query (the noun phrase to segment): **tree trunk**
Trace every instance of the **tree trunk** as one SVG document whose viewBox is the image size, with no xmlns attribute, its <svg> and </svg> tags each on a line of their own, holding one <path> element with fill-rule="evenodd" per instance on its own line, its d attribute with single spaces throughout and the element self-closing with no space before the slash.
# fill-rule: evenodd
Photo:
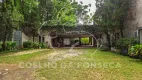
<svg viewBox="0 0 142 80">
<path fill-rule="evenodd" d="M 3 51 L 7 50 L 6 49 L 6 44 L 7 32 L 5 31 L 3 39 L 2 48 Z"/>
<path fill-rule="evenodd" d="M 124 38 L 123 31 L 123 30 L 124 29 L 120 28 L 121 37 Z"/>
<path fill-rule="evenodd" d="M 120 33 L 122 38 L 124 38 L 123 31 L 124 25 L 124 21 L 122 20 L 120 20 Z"/>
<path fill-rule="evenodd" d="M 111 47 L 110 36 L 108 32 L 105 32 L 106 36 L 107 36 L 108 46 L 110 49 Z"/>
<path fill-rule="evenodd" d="M 33 34 L 33 44 L 35 41 L 35 36 Z"/>
</svg>

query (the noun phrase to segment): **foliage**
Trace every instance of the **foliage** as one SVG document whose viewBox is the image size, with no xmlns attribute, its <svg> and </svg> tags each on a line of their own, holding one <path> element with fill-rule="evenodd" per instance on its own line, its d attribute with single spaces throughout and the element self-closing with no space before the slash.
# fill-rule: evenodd
<svg viewBox="0 0 142 80">
<path fill-rule="evenodd" d="M 54 26 L 58 25 L 67 26 L 74 26 L 76 23 L 77 18 L 75 14 L 76 8 L 73 6 L 72 5 L 70 1 L 68 0 L 51 0 L 53 1 L 49 0 L 42 0 L 38 1 L 40 2 L 39 6 L 41 11 L 39 12 L 41 12 L 41 16 L 42 16 L 44 21 L 42 22 L 46 23 L 43 25 L 50 26 Z"/>
<path fill-rule="evenodd" d="M 89 38 L 81 38 L 81 43 L 84 44 L 89 44 Z"/>
<path fill-rule="evenodd" d="M 134 45 L 136 46 L 131 46 L 129 49 L 129 56 L 135 58 L 139 58 L 140 56 L 141 53 L 142 55 L 142 45 Z"/>
<path fill-rule="evenodd" d="M 113 34 L 113 36 L 116 30 L 118 31 L 118 29 L 120 33 L 122 38 L 125 36 L 123 36 L 124 22 L 127 16 L 128 11 L 131 7 L 131 1 L 133 0 L 96 0 L 96 5 L 97 9 L 95 14 L 94 17 L 94 24 L 99 27 L 100 27 L 100 28 L 107 36 L 107 40 L 109 45 L 111 45 L 111 44 L 110 40 L 111 42 L 110 34 Z"/>
<path fill-rule="evenodd" d="M 29 36 L 33 37 L 33 43 L 34 41 L 34 37 L 35 37 L 39 34 L 37 33 L 41 23 L 39 9 L 38 4 L 39 6 L 39 2 L 36 0 L 24 0 L 23 3 L 24 5 L 23 6 L 22 13 L 24 17 L 24 23 L 23 23 L 21 28 L 24 33 Z"/>
<path fill-rule="evenodd" d="M 87 13 L 90 11 L 89 7 L 91 7 L 91 4 L 85 5 L 84 6 L 82 1 L 80 1 L 80 4 L 76 2 L 73 3 L 73 6 L 76 6 L 77 11 L 76 9 L 77 22 L 80 23 L 78 22 L 83 22 L 83 25 L 90 25 L 91 22 L 92 24 L 92 19 L 91 16 L 92 18 L 92 14 L 91 12 L 89 16 L 89 13 Z M 89 9 L 89 11 L 87 10 Z"/>
<path fill-rule="evenodd" d="M 0 40 L 2 41 L 2 50 L 6 50 L 6 40 L 10 37 L 8 36 L 12 36 L 12 33 L 13 29 L 18 29 L 21 24 L 22 23 L 24 18 L 23 17 L 23 16 L 19 10 L 21 9 L 20 4 L 21 4 L 19 0 L 2 0 L 0 3 L 0 36 L 2 36 Z"/>
<path fill-rule="evenodd" d="M 86 20 L 90 20 L 87 18 L 89 18 L 87 14 L 88 12 L 87 10 L 89 6 L 91 6 L 90 4 L 86 5 L 83 5 L 76 2 L 72 2 L 69 0 L 40 0 L 39 2 L 40 13 L 42 17 L 43 22 L 44 24 L 42 25 L 47 26 L 75 26 L 78 21 L 79 23 L 79 20 L 83 20 L 84 18 L 85 22 L 90 22 Z"/>
<path fill-rule="evenodd" d="M 48 46 L 47 46 L 43 43 L 39 43 L 40 48 L 48 48 Z"/>
<path fill-rule="evenodd" d="M 32 47 L 35 49 L 39 49 L 40 45 L 39 43 L 35 42 L 32 44 Z"/>
<path fill-rule="evenodd" d="M 142 45 L 141 44 L 139 45 L 131 46 L 129 49 L 129 56 L 133 58 L 140 58 L 142 61 Z"/>
<path fill-rule="evenodd" d="M 0 52 L 2 48 L 2 43 L 0 41 Z"/>
<path fill-rule="evenodd" d="M 0 36 L 2 36 L 0 39 L 1 42 L 2 40 L 2 49 L 5 50 L 6 48 L 6 41 L 10 41 L 12 40 L 13 30 L 21 30 L 27 35 L 31 37 L 32 35 L 33 39 L 33 43 L 36 36 L 37 38 L 38 34 L 38 29 L 41 27 L 39 26 L 43 26 L 42 23 L 44 23 L 44 25 L 51 26 L 75 26 L 77 22 L 78 18 L 79 18 L 84 15 L 87 14 L 87 7 L 92 5 L 84 5 L 84 6 L 75 2 L 70 2 L 70 0 L 0 0 Z M 86 20 L 90 17 L 86 15 L 84 19 Z M 34 46 L 37 46 L 37 44 L 34 44 Z M 30 46 L 25 46 L 28 47 Z"/>
<path fill-rule="evenodd" d="M 47 48 L 47 47 L 44 43 L 40 43 L 34 42 L 34 43 L 30 41 L 25 41 L 27 42 L 23 42 L 23 48 L 27 48 L 31 49 L 32 48 L 36 49 L 43 48 Z"/>
<path fill-rule="evenodd" d="M 140 58 L 142 61 L 142 45 L 134 45 L 136 46 L 131 46 L 129 49 L 129 56 L 133 58 Z"/>
<path fill-rule="evenodd" d="M 46 43 L 39 42 L 41 43 L 34 42 L 32 47 L 36 49 L 41 48 L 46 48 L 48 47 L 44 44 Z"/>
<path fill-rule="evenodd" d="M 128 49 L 130 47 L 128 46 L 132 46 L 135 45 L 139 43 L 137 39 L 131 38 L 122 38 L 116 41 L 116 47 L 120 49 Z"/>
<path fill-rule="evenodd" d="M 16 45 L 17 47 L 16 42 L 7 41 L 6 44 L 5 50 L 8 51 L 12 51 L 16 50 Z M 0 49 L 2 52 L 1 48 L 2 50 L 2 43 L 0 43 Z"/>
<path fill-rule="evenodd" d="M 17 45 L 16 46 L 16 42 L 13 42 L 9 41 L 7 42 L 6 43 L 6 50 L 8 51 L 15 50 Z"/>
<path fill-rule="evenodd" d="M 32 48 L 33 43 L 29 41 L 25 41 L 27 42 L 23 42 L 23 48 Z"/>
<path fill-rule="evenodd" d="M 116 29 L 117 28 L 121 30 L 122 29 L 124 28 L 124 21 L 127 16 L 128 11 L 132 5 L 131 4 L 131 0 L 96 0 L 96 6 L 97 8 L 96 13 L 94 17 L 95 24 L 101 27 L 103 27 L 101 28 L 105 31 L 108 31 L 113 32 L 115 28 Z M 122 33 L 121 35 L 123 35 Z"/>
</svg>

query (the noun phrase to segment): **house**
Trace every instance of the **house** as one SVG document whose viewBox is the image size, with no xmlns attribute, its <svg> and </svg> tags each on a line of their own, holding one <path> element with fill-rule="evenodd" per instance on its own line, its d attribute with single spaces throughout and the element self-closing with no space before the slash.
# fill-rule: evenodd
<svg viewBox="0 0 142 80">
<path fill-rule="evenodd" d="M 78 47 L 92 47 L 96 46 L 96 40 L 95 35 L 84 30 L 84 26 L 70 27 L 64 27 L 64 28 L 61 26 L 55 26 L 51 27 L 43 26 L 40 31 L 37 37 L 34 38 L 34 41 L 37 42 L 42 42 L 47 45 L 51 47 L 73 47 L 71 46 Z M 33 41 L 33 40 L 32 36 L 29 36 L 24 33 L 25 32 L 19 31 L 14 31 L 13 40 L 14 41 L 16 42 L 18 46 L 22 46 L 23 44 L 23 42 L 28 41 Z M 85 44 L 81 41 L 85 38 L 88 39 L 88 43 Z"/>
<path fill-rule="evenodd" d="M 142 42 L 142 0 L 132 0 L 132 4 L 133 3 L 131 8 L 129 10 L 126 18 L 125 19 L 124 25 L 123 34 L 125 38 L 135 38 L 139 40 L 141 44 Z M 115 30 L 114 36 L 112 36 L 111 32 L 109 35 L 112 37 L 110 38 L 115 37 L 115 40 L 117 40 L 121 38 L 121 35 L 119 30 Z M 100 35 L 100 37 L 104 43 L 107 43 L 108 42 L 106 36 L 106 34 L 102 33 L 98 34 Z M 110 40 L 111 42 L 113 41 L 111 40 Z"/>
<path fill-rule="evenodd" d="M 22 47 L 23 43 L 23 42 L 30 41 L 31 41 L 32 43 L 33 39 L 31 36 L 27 36 L 25 33 L 19 30 L 17 30 L 15 31 L 14 29 L 12 41 L 16 42 L 16 43 L 18 47 Z M 34 38 L 35 42 L 39 42 L 38 37 L 36 37 Z"/>
<path fill-rule="evenodd" d="M 73 27 L 64 27 L 64 28 L 61 26 L 57 26 L 51 27 L 43 26 L 43 27 L 40 32 L 40 36 L 44 37 L 44 42 L 50 46 L 51 47 L 74 47 L 72 46 L 77 47 L 94 47 L 96 44 L 96 40 L 95 40 L 93 35 L 89 34 L 87 31 L 83 31 L 83 26 L 79 27 L 81 26 Z M 88 42 L 89 41 L 87 44 L 83 44 L 82 41 L 83 38 L 88 38 Z"/>
<path fill-rule="evenodd" d="M 123 31 L 124 32 L 124 36 L 127 37 L 133 37 L 139 39 L 140 43 L 142 43 L 142 0 L 133 0 L 133 3 L 131 8 L 129 12 L 128 11 L 128 15 L 126 19 L 124 24 L 125 28 Z"/>
</svg>

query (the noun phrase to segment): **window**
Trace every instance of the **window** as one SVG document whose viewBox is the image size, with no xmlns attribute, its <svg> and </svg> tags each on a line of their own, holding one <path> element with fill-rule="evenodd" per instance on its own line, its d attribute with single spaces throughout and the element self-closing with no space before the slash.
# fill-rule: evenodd
<svg viewBox="0 0 142 80">
<path fill-rule="evenodd" d="M 42 42 L 45 42 L 45 37 L 42 37 Z"/>
<path fill-rule="evenodd" d="M 41 36 L 39 36 L 39 42 L 41 42 Z"/>
<path fill-rule="evenodd" d="M 115 33 L 115 38 L 116 40 L 120 38 L 119 35 L 120 37 L 119 33 Z"/>
<path fill-rule="evenodd" d="M 45 42 L 45 37 L 39 36 L 39 42 Z"/>
<path fill-rule="evenodd" d="M 138 30 L 134 32 L 134 37 L 137 38 L 138 36 Z"/>
</svg>

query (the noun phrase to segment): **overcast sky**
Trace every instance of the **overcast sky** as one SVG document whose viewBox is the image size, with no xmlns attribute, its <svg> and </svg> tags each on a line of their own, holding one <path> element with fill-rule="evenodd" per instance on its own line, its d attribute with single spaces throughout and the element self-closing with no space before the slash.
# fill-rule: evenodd
<svg viewBox="0 0 142 80">
<path fill-rule="evenodd" d="M 95 0 L 75 0 L 78 2 L 82 1 L 84 5 L 92 4 L 91 5 L 90 11 L 91 9 L 90 13 L 94 13 L 96 11 Z"/>
<path fill-rule="evenodd" d="M 94 14 L 96 10 L 95 1 L 96 0 L 76 0 L 76 2 L 80 3 L 80 1 L 82 1 L 84 6 L 85 5 L 91 4 L 89 15 L 90 13 Z M 84 22 L 80 21 L 79 20 L 79 24 L 82 24 Z M 91 24 L 92 26 L 93 22 L 93 20 Z"/>
</svg>

